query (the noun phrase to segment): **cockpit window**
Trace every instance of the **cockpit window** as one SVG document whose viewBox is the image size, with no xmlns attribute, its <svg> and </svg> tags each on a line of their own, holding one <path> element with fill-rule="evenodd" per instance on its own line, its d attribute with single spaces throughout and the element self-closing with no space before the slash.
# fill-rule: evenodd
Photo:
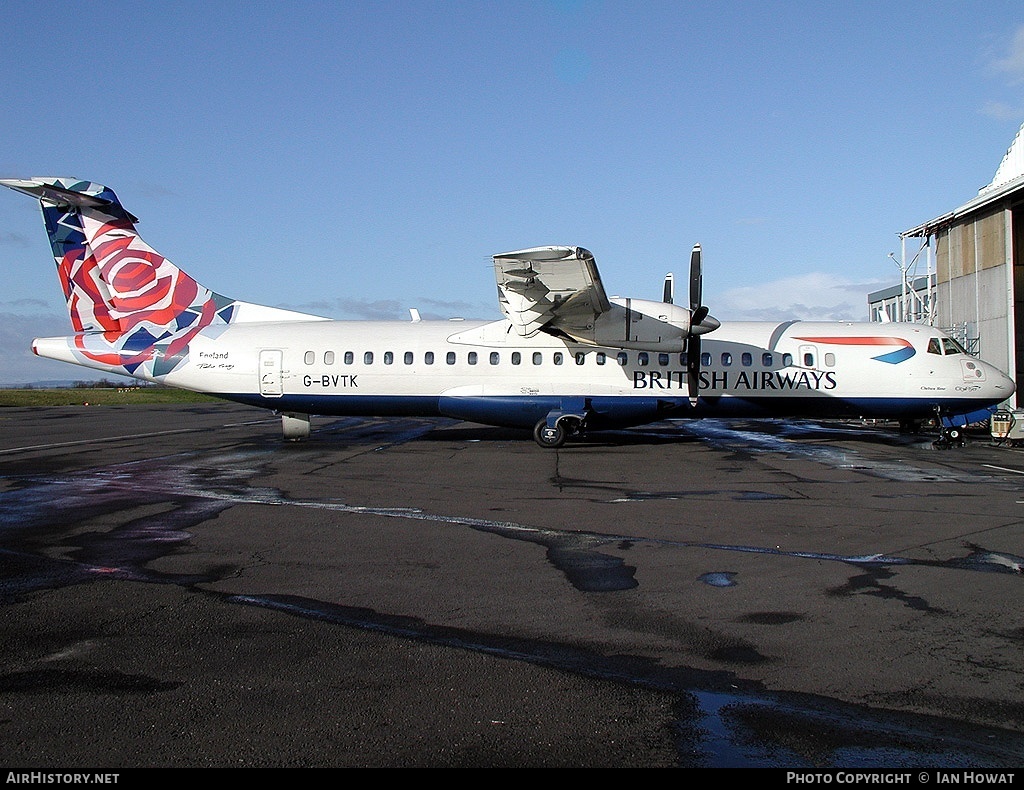
<svg viewBox="0 0 1024 790">
<path fill-rule="evenodd" d="M 966 354 L 967 352 L 954 340 L 950 338 L 941 338 L 945 355 L 956 354 Z"/>
<path fill-rule="evenodd" d="M 927 353 L 939 355 L 942 355 L 942 350 L 939 339 L 934 337 L 929 339 L 927 349 Z"/>
</svg>

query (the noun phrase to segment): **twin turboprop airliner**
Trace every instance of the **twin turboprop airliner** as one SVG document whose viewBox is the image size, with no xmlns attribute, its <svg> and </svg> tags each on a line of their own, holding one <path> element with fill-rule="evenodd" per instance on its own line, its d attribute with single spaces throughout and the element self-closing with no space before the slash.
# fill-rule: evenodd
<svg viewBox="0 0 1024 790">
<path fill-rule="evenodd" d="M 0 179 L 1 184 L 39 199 L 74 332 L 68 336 L 35 339 L 33 349 L 37 355 L 273 410 L 281 415 L 285 438 L 300 439 L 310 434 L 310 415 L 443 416 L 480 423 L 529 429 L 540 446 L 553 449 L 586 432 L 642 425 L 669 418 L 734 417 L 878 418 L 910 424 L 937 417 L 946 442 L 960 425 L 982 419 L 1014 393 L 1014 383 L 996 368 L 965 353 L 953 339 L 926 325 L 834 322 L 718 322 L 702 303 L 701 246 L 692 248 L 687 304 L 676 304 L 673 276 L 666 277 L 662 301 L 607 297 L 592 253 L 576 245 L 535 247 L 492 256 L 503 319 L 490 322 L 412 320 L 404 322 L 341 321 L 230 299 L 203 286 L 141 240 L 134 218 L 106 186 L 70 178 Z"/>
</svg>

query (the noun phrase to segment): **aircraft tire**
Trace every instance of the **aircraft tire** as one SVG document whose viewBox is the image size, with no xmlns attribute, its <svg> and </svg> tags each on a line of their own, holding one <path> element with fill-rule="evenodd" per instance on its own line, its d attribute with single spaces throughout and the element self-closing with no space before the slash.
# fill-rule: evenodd
<svg viewBox="0 0 1024 790">
<path fill-rule="evenodd" d="M 567 438 L 567 432 L 565 426 L 557 422 L 554 428 L 549 427 L 546 420 L 541 420 L 536 425 L 534 429 L 534 440 L 542 447 L 548 449 L 556 449 L 564 445 Z"/>
<path fill-rule="evenodd" d="M 949 428 L 941 431 L 938 439 L 932 445 L 937 449 L 943 450 L 955 447 L 965 447 L 967 443 L 965 437 L 960 429 L 956 428 Z"/>
</svg>

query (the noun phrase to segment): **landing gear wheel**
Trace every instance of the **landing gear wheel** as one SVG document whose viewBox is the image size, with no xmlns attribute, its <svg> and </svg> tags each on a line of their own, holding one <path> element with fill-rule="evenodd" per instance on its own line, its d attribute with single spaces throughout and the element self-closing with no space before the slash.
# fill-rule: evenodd
<svg viewBox="0 0 1024 790">
<path fill-rule="evenodd" d="M 941 430 L 939 439 L 932 444 L 937 449 L 943 450 L 955 447 L 966 447 L 966 440 L 960 428 L 945 428 Z"/>
<path fill-rule="evenodd" d="M 559 422 L 553 427 L 548 426 L 546 420 L 541 420 L 536 425 L 534 429 L 534 440 L 542 447 L 548 449 L 556 449 L 564 445 L 568 435 L 566 428 Z"/>
</svg>

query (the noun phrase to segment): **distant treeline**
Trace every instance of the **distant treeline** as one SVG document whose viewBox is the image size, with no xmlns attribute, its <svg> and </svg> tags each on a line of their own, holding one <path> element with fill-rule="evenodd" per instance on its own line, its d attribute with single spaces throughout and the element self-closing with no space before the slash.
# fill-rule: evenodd
<svg viewBox="0 0 1024 790">
<path fill-rule="evenodd" d="M 101 379 L 97 380 L 78 380 L 64 384 L 44 383 L 35 384 L 31 383 L 22 385 L 3 387 L 7 389 L 36 390 L 71 389 L 116 389 L 135 388 L 161 386 L 140 380 L 117 380 Z"/>
<path fill-rule="evenodd" d="M 152 386 L 148 383 L 140 380 L 118 381 L 113 381 L 105 379 L 101 379 L 94 381 L 76 381 L 72 388 L 81 389 L 106 389 L 110 388 L 121 389 L 128 387 L 137 387 Z"/>
<path fill-rule="evenodd" d="M 0 389 L 0 407 L 87 406 L 107 406 L 149 404 L 167 404 L 224 403 L 204 394 L 162 386 L 137 386 L 130 382 L 118 383 L 88 381 L 74 387 L 48 387 L 36 386 L 31 388 L 9 389 Z"/>
</svg>

